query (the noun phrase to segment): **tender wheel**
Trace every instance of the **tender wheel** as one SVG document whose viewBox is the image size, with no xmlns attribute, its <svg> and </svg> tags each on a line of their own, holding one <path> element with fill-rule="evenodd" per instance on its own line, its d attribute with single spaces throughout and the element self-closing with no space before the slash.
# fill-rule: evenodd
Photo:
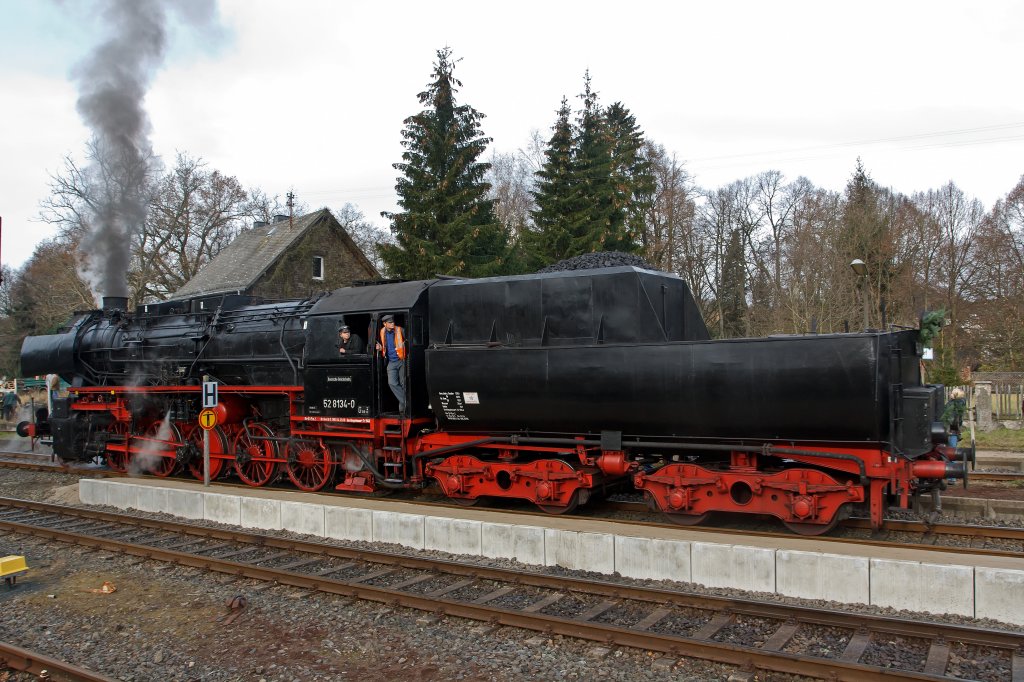
<svg viewBox="0 0 1024 682">
<path fill-rule="evenodd" d="M 305 442 L 293 442 L 288 445 L 286 471 L 289 479 L 299 488 L 306 491 L 320 491 L 333 477 L 335 466 L 328 449 L 320 442 Z"/>
<path fill-rule="evenodd" d="M 467 507 L 471 507 L 476 506 L 482 503 L 484 498 L 483 497 L 471 498 L 464 498 L 450 497 L 449 500 L 456 504 L 460 506 Z"/>
<path fill-rule="evenodd" d="M 105 460 L 106 464 L 111 470 L 123 473 L 127 472 L 129 459 L 129 456 L 127 452 L 112 451 L 108 449 L 105 454 Z M 114 421 L 107 428 L 108 433 L 123 437 L 123 442 L 127 447 L 127 438 L 130 433 L 130 426 L 127 422 L 119 421 Z"/>
<path fill-rule="evenodd" d="M 784 525 L 791 531 L 797 534 L 805 536 L 818 536 L 826 534 L 835 528 L 839 521 L 836 517 L 831 522 L 824 524 L 820 524 L 797 522 L 784 522 Z"/>
<path fill-rule="evenodd" d="M 678 512 L 664 512 L 665 517 L 674 524 L 682 526 L 696 526 L 701 524 L 709 518 L 710 512 L 699 514 L 689 514 Z"/>
<path fill-rule="evenodd" d="M 259 439 L 263 437 L 272 437 L 274 433 L 270 427 L 261 423 L 249 424 L 248 434 L 244 429 L 235 437 L 232 448 L 235 459 L 235 470 L 241 480 L 250 486 L 259 487 L 272 482 L 278 477 L 279 473 L 277 458 L 278 454 L 277 442 Z"/>
<path fill-rule="evenodd" d="M 785 526 L 795 533 L 807 536 L 817 536 L 827 534 L 837 526 L 840 521 L 847 519 L 852 515 L 853 507 L 849 502 L 841 505 L 836 511 L 829 523 L 821 524 L 798 522 L 784 522 Z"/>
<path fill-rule="evenodd" d="M 228 441 L 223 431 L 219 426 L 210 431 L 210 481 L 215 480 L 226 470 L 225 463 L 228 451 Z M 204 480 L 203 461 L 203 452 L 204 428 L 195 428 L 189 434 L 187 439 L 196 449 L 199 455 L 190 460 L 187 466 L 190 473 L 198 480 Z"/>
<path fill-rule="evenodd" d="M 567 505 L 563 506 L 537 504 L 538 508 L 547 513 L 553 515 L 562 515 L 569 514 L 575 511 L 579 505 L 580 494 L 578 489 L 572 495 Z"/>
<path fill-rule="evenodd" d="M 175 423 L 167 421 L 153 422 L 145 431 L 144 436 L 147 440 L 142 442 L 139 452 L 131 459 L 129 470 L 135 473 L 150 473 L 159 477 L 169 477 L 178 469 L 177 449 L 184 444 L 180 430 Z"/>
</svg>

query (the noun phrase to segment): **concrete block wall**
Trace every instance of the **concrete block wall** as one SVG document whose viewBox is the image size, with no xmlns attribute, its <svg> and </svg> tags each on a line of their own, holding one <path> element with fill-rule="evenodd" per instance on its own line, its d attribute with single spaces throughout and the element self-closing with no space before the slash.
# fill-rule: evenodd
<svg viewBox="0 0 1024 682">
<path fill-rule="evenodd" d="M 157 488 L 112 480 L 83 479 L 78 490 L 83 503 L 162 512 L 189 519 L 202 519 L 264 530 L 284 529 L 313 536 L 343 540 L 398 544 L 410 548 L 515 560 L 525 564 L 562 567 L 642 579 L 668 580 L 844 603 L 860 603 L 932 613 L 952 613 L 1024 625 L 1024 560 L 1020 570 L 963 566 L 705 542 L 638 537 L 484 521 L 234 495 L 229 493 Z"/>
</svg>

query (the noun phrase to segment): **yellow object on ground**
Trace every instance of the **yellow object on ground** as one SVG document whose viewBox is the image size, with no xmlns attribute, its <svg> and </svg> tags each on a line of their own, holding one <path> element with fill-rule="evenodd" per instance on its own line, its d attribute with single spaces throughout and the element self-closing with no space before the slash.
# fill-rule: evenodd
<svg viewBox="0 0 1024 682">
<path fill-rule="evenodd" d="M 24 556 L 14 555 L 11 555 L 0 558 L 0 577 L 9 587 L 13 587 L 17 576 L 27 572 L 28 568 Z"/>
<path fill-rule="evenodd" d="M 5 577 L 9 575 L 22 573 L 28 570 L 24 556 L 11 555 L 0 558 L 0 577 Z"/>
</svg>

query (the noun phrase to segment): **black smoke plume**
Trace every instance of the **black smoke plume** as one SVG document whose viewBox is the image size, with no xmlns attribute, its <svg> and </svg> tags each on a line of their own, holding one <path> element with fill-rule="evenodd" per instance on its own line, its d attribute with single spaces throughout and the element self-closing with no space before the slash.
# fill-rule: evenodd
<svg viewBox="0 0 1024 682">
<path fill-rule="evenodd" d="M 150 139 L 151 125 L 144 104 L 145 94 L 164 58 L 167 44 L 167 9 L 172 9 L 188 22 L 207 22 L 213 15 L 213 0 L 181 0 L 174 2 L 155 0 L 105 0 L 97 3 L 109 31 L 108 38 L 74 69 L 73 75 L 79 86 L 78 113 L 93 132 L 95 155 L 87 174 L 91 183 L 91 214 L 88 218 L 88 232 L 81 241 L 86 272 L 93 287 L 106 296 L 128 297 L 127 272 L 131 256 L 133 238 L 145 223 L 150 182 L 156 168 Z"/>
</svg>

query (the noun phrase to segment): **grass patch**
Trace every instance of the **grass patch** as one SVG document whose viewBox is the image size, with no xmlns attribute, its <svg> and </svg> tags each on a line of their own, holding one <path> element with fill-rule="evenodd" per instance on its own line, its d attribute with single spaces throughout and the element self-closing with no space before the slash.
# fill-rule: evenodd
<svg viewBox="0 0 1024 682">
<path fill-rule="evenodd" d="M 988 432 L 975 431 L 976 444 L 979 449 L 994 450 L 1017 451 L 1024 451 L 1024 429 L 1020 430 L 1013 430 L 1002 428 Z M 963 434 L 969 436 L 969 431 L 965 430 Z"/>
</svg>

